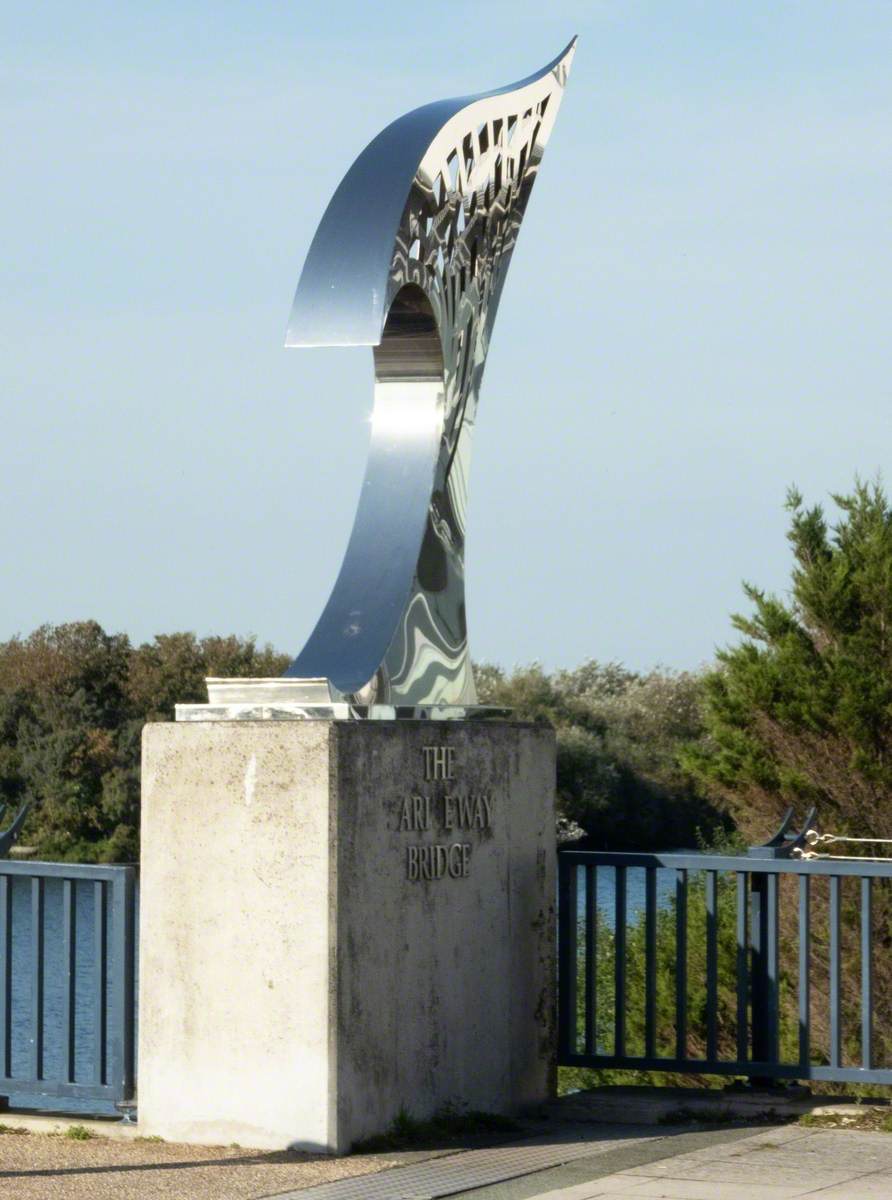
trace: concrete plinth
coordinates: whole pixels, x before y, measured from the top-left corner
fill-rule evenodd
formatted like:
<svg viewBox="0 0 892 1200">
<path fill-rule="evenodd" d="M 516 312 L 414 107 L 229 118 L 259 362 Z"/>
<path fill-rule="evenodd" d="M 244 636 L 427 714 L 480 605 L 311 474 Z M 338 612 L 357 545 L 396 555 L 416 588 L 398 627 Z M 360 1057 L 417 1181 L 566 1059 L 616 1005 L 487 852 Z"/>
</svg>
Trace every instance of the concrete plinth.
<svg viewBox="0 0 892 1200">
<path fill-rule="evenodd" d="M 140 934 L 139 1123 L 141 1132 L 177 1141 L 345 1152 L 355 1140 L 383 1131 L 401 1108 L 423 1118 L 447 1103 L 503 1112 L 549 1097 L 554 1072 L 554 740 L 550 730 L 513 723 L 294 720 L 149 724 L 144 730 Z"/>
</svg>

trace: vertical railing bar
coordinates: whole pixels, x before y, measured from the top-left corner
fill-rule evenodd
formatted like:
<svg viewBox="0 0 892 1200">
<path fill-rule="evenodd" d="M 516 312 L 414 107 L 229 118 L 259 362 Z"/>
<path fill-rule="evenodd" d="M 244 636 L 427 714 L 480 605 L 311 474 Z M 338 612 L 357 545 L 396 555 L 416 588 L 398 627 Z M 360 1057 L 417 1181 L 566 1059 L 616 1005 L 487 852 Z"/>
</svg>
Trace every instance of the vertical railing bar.
<svg viewBox="0 0 892 1200">
<path fill-rule="evenodd" d="M 597 866 L 587 865 L 585 869 L 586 890 L 585 941 L 585 1052 L 589 1056 L 597 1053 L 597 997 L 596 990 L 597 966 Z"/>
<path fill-rule="evenodd" d="M 769 1062 L 778 1063 L 780 1058 L 779 1047 L 779 877 L 775 872 L 767 875 L 766 899 L 767 903 L 766 940 L 765 950 L 767 972 L 768 1038 Z"/>
<path fill-rule="evenodd" d="M 840 989 L 841 975 L 840 888 L 841 880 L 839 875 L 832 875 L 830 879 L 830 908 L 829 912 L 830 938 L 830 1065 L 838 1068 L 841 1064 L 841 1010 Z"/>
<path fill-rule="evenodd" d="M 799 876 L 799 953 L 798 976 L 799 1026 L 799 1061 L 802 1066 L 807 1066 L 810 1060 L 810 878 L 806 873 Z"/>
<path fill-rule="evenodd" d="M 0 1040 L 0 1077 L 8 1078 L 11 1074 L 11 1034 L 12 1012 L 11 998 L 12 934 L 12 909 L 11 880 L 6 874 L 0 877 Z"/>
<path fill-rule="evenodd" d="M 657 869 L 649 866 L 646 870 L 645 895 L 645 1056 L 652 1059 L 656 1057 L 656 984 L 657 916 Z"/>
<path fill-rule="evenodd" d="M 716 1061 L 718 1054 L 717 1050 L 718 966 L 717 941 L 717 872 L 709 869 L 706 873 L 706 989 L 707 1007 L 706 1056 L 709 1061 Z"/>
<path fill-rule="evenodd" d="M 105 882 L 97 879 L 94 883 L 94 943 L 93 988 L 94 1023 L 95 1036 L 93 1066 L 93 1079 L 96 1084 L 105 1084 L 107 1075 L 107 1026 L 106 977 L 107 973 L 106 910 L 107 905 Z"/>
<path fill-rule="evenodd" d="M 576 1052 L 577 903 L 577 873 L 575 864 L 569 863 L 562 855 L 558 855 L 559 891 L 559 903 L 558 920 L 559 925 L 558 952 L 559 1007 L 558 1032 L 559 1053 L 563 1057 Z"/>
<path fill-rule="evenodd" d="M 31 1076 L 34 1081 L 43 1080 L 43 1057 L 44 973 L 44 877 L 34 876 L 31 881 Z"/>
<path fill-rule="evenodd" d="M 750 1028 L 751 1062 L 768 1063 L 772 1061 L 771 985 L 768 954 L 769 940 L 769 884 L 767 872 L 750 871 L 750 938 L 751 942 L 750 965 Z M 770 1075 L 751 1076 L 761 1087 L 769 1081 Z"/>
<path fill-rule="evenodd" d="M 748 1004 L 749 982 L 748 957 L 748 874 L 739 870 L 736 874 L 736 892 L 737 896 L 736 911 L 737 979 L 737 1057 L 739 1062 L 746 1062 L 749 1057 L 748 1024 Z"/>
<path fill-rule="evenodd" d="M 686 869 L 676 869 L 676 1058 L 681 1061 L 687 1058 L 687 896 L 688 874 Z"/>
<path fill-rule="evenodd" d="M 76 882 L 71 879 L 62 879 L 62 921 L 64 978 L 62 1021 L 63 1051 L 63 1062 L 66 1082 L 75 1082 L 75 996 L 76 974 L 75 960 L 76 956 Z"/>
<path fill-rule="evenodd" d="M 132 869 L 126 867 L 115 879 L 112 886 L 112 903 L 109 960 L 111 987 L 111 1037 L 109 1079 L 115 1090 L 115 1099 L 128 1100 L 133 1096 L 133 1057 L 134 915 L 134 877 Z"/>
<path fill-rule="evenodd" d="M 614 1056 L 621 1058 L 626 1054 L 625 1042 L 626 1038 L 626 867 L 618 865 L 615 868 L 615 943 Z"/>
<path fill-rule="evenodd" d="M 873 992 L 872 949 L 872 877 L 866 876 L 861 879 L 861 960 L 862 982 L 862 1066 L 868 1070 L 872 1068 L 872 1022 Z"/>
</svg>

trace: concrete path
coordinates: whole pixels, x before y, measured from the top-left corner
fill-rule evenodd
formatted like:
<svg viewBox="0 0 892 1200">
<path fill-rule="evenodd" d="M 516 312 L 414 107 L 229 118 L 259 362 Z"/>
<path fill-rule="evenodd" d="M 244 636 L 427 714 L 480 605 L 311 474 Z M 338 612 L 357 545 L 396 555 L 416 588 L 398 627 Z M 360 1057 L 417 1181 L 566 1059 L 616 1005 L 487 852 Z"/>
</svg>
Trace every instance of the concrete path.
<svg viewBox="0 0 892 1200">
<path fill-rule="evenodd" d="M 532 1136 L 496 1145 L 326 1159 L 286 1153 L 267 1154 L 230 1148 L 194 1148 L 145 1141 L 96 1138 L 84 1141 L 37 1133 L 0 1136 L 0 1200 L 232 1200 L 436 1200 L 440 1197 L 469 1200 L 577 1200 L 666 1197 L 672 1200 L 751 1200 L 808 1196 L 831 1200 L 892 1200 L 892 1133 L 784 1125 L 751 1127 L 617 1126 L 549 1122 Z"/>
<path fill-rule="evenodd" d="M 580 1160 L 552 1171 L 458 1194 L 467 1200 L 618 1200 L 622 1198 L 665 1198 L 673 1200 L 782 1200 L 793 1197 L 819 1197 L 824 1200 L 892 1200 L 892 1134 L 837 1130 L 814 1130 L 789 1125 L 757 1131 L 711 1131 L 667 1137 L 646 1146 L 632 1144 L 619 1152 Z M 624 1156 L 629 1165 L 619 1166 Z"/>
</svg>

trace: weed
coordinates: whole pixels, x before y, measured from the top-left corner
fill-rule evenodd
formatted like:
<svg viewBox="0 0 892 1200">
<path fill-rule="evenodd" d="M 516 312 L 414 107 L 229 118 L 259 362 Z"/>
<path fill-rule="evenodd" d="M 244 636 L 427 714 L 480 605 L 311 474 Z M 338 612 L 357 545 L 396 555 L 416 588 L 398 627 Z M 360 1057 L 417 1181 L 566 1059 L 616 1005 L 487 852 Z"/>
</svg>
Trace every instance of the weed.
<svg viewBox="0 0 892 1200">
<path fill-rule="evenodd" d="M 66 1130 L 64 1135 L 67 1139 L 80 1141 L 92 1139 L 95 1135 L 92 1131 L 82 1125 L 71 1125 Z"/>
</svg>

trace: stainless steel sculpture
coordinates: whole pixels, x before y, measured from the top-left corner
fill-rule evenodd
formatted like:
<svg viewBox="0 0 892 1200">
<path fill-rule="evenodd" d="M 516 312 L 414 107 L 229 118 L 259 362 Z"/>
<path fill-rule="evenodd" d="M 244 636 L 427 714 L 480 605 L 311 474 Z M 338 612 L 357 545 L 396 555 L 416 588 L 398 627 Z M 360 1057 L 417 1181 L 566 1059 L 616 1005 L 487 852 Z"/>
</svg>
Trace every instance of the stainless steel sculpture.
<svg viewBox="0 0 892 1200">
<path fill-rule="evenodd" d="M 575 39 L 550 65 L 523 81 L 489 93 L 429 104 L 400 118 L 379 134 L 353 164 L 332 198 L 311 245 L 296 292 L 286 344 L 293 347 L 361 345 L 374 346 L 375 391 L 370 453 L 356 518 L 341 570 L 318 625 L 285 675 L 294 679 L 328 681 L 330 698 L 354 705 L 475 705 L 476 694 L 468 647 L 464 587 L 464 550 L 471 441 L 481 381 L 501 291 L 531 189 L 561 101 L 575 47 Z"/>
</svg>

